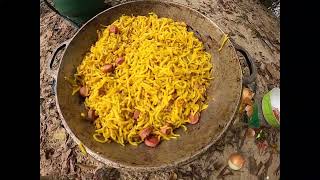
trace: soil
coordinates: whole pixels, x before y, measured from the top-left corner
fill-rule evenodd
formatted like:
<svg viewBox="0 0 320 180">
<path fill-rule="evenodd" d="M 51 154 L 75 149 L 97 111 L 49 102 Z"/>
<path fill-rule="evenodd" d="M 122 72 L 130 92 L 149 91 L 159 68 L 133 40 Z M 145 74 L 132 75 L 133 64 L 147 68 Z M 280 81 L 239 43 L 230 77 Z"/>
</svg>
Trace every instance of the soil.
<svg viewBox="0 0 320 180">
<path fill-rule="evenodd" d="M 246 124 L 239 114 L 231 128 L 220 141 L 196 160 L 184 166 L 177 167 L 169 171 L 145 172 L 137 172 L 109 167 L 88 156 L 83 155 L 76 144 L 66 132 L 57 111 L 52 86 L 54 82 L 47 67 L 47 61 L 55 47 L 72 36 L 76 32 L 76 28 L 47 8 L 44 4 L 40 2 L 40 92 L 40 126 L 40 175 L 47 179 L 146 179 L 191 179 L 238 179 L 280 179 L 280 157 L 279 152 L 280 134 L 279 130 L 267 127 L 258 130 L 263 132 L 260 139 L 245 137 Z M 256 0 L 204 0 L 200 1 L 184 0 L 173 0 L 192 7 L 210 18 L 238 44 L 247 50 L 254 59 L 258 70 L 255 86 L 256 93 L 255 98 L 259 98 L 274 87 L 280 87 L 280 34 L 279 19 L 266 7 Z M 244 167 L 238 171 L 231 171 L 227 166 L 227 161 L 230 154 L 237 151 L 241 152 L 246 160 Z M 115 5 L 126 1 L 112 1 L 110 5 Z M 263 143 L 268 144 L 267 148 L 263 149 Z"/>
</svg>

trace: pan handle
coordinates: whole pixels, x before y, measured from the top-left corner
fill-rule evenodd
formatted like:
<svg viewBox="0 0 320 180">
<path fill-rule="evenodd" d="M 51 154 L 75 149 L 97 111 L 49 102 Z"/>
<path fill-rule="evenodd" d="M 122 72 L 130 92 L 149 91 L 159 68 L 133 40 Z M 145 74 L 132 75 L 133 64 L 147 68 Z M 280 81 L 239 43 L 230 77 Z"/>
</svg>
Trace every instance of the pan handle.
<svg viewBox="0 0 320 180">
<path fill-rule="evenodd" d="M 57 77 L 57 71 L 59 70 L 53 70 L 53 67 L 52 67 L 55 60 L 55 58 L 58 53 L 59 52 L 64 48 L 68 46 L 71 40 L 69 39 L 63 42 L 54 49 L 52 54 L 48 60 L 47 70 L 48 74 L 54 78 L 55 80 Z"/>
<path fill-rule="evenodd" d="M 242 47 L 236 43 L 235 42 L 234 40 L 231 40 L 236 50 L 237 51 L 241 53 L 244 57 L 246 61 L 245 64 L 245 65 L 249 67 L 250 73 L 250 75 L 243 78 L 243 84 L 248 85 L 254 82 L 255 82 L 257 73 L 257 69 L 255 64 L 252 58 L 248 52 Z"/>
</svg>

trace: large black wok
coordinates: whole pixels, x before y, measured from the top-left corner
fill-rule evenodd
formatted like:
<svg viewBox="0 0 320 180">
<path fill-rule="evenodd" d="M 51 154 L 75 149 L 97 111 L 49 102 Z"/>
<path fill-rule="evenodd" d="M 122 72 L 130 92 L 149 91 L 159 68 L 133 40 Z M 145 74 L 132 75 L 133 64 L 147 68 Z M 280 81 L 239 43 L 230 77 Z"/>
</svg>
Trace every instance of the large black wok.
<svg viewBox="0 0 320 180">
<path fill-rule="evenodd" d="M 241 97 L 243 78 L 240 64 L 233 44 L 228 40 L 222 50 L 218 52 L 222 38 L 224 34 L 218 26 L 208 18 L 196 11 L 186 6 L 173 3 L 152 1 L 137 1 L 122 4 L 106 10 L 97 15 L 81 27 L 75 35 L 69 40 L 65 42 L 56 49 L 50 61 L 50 69 L 56 81 L 56 103 L 64 126 L 73 139 L 78 143 L 82 143 L 89 154 L 98 160 L 114 167 L 122 167 L 131 168 L 137 170 L 149 170 L 169 167 L 188 162 L 206 150 L 218 140 L 227 129 L 231 123 L 238 109 Z M 142 144 L 137 147 L 130 145 L 124 147 L 116 143 L 102 144 L 95 141 L 92 137 L 94 130 L 93 125 L 81 118 L 80 113 L 86 110 L 80 99 L 77 95 L 72 96 L 72 90 L 63 77 L 71 77 L 75 72 L 77 67 L 81 62 L 85 54 L 89 49 L 97 40 L 97 30 L 101 28 L 101 24 L 106 25 L 110 24 L 122 15 L 146 15 L 151 12 L 155 12 L 160 17 L 166 17 L 171 18 L 177 21 L 184 21 L 199 37 L 205 44 L 207 51 L 212 54 L 212 62 L 214 65 L 214 78 L 208 91 L 209 105 L 208 109 L 202 112 L 200 123 L 188 127 L 187 133 L 180 129 L 176 131 L 181 135 L 177 140 L 165 141 L 155 148 L 150 148 Z M 55 55 L 64 47 L 66 48 L 57 71 L 52 70 L 52 65 Z M 252 76 L 245 80 L 249 82 L 255 78 Z M 256 71 L 251 62 L 251 70 Z M 246 52 L 240 49 L 244 54 Z"/>
</svg>

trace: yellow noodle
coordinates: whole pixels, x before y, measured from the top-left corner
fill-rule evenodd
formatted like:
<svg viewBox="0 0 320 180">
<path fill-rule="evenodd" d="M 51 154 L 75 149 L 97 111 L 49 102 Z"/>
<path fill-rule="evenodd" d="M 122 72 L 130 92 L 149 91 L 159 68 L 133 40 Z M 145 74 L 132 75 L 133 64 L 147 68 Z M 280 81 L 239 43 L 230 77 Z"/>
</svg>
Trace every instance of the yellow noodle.
<svg viewBox="0 0 320 180">
<path fill-rule="evenodd" d="M 137 145 L 143 141 L 136 138 L 141 130 L 152 125 L 154 134 L 163 139 L 168 140 L 180 136 L 174 133 L 174 129 L 181 127 L 187 131 L 186 124 L 191 121 L 187 118 L 190 113 L 200 112 L 208 107 L 206 101 L 205 92 L 212 77 L 212 70 L 211 55 L 205 51 L 202 42 L 195 37 L 193 32 L 188 32 L 185 22 L 176 22 L 168 18 L 158 18 L 156 14 L 151 13 L 147 16 L 124 16 L 112 23 L 119 28 L 120 34 L 109 33 L 110 25 L 98 33 L 99 40 L 90 48 L 89 53 L 85 56 L 82 62 L 77 68 L 76 77 L 81 77 L 81 83 L 89 89 L 89 96 L 85 101 L 85 105 L 91 109 L 94 109 L 98 117 L 95 121 L 96 132 L 93 136 L 96 141 L 103 143 L 114 141 L 123 145 L 127 143 Z M 124 56 L 125 62 L 115 68 L 114 72 L 106 74 L 101 71 L 101 67 L 107 64 L 115 65 L 115 61 L 120 56 Z M 160 128 L 168 123 L 172 124 L 172 132 L 168 135 L 162 134 Z M 136 123 L 131 114 L 136 110 L 140 110 L 140 115 Z M 104 90 L 105 94 L 99 94 L 99 90 Z"/>
</svg>

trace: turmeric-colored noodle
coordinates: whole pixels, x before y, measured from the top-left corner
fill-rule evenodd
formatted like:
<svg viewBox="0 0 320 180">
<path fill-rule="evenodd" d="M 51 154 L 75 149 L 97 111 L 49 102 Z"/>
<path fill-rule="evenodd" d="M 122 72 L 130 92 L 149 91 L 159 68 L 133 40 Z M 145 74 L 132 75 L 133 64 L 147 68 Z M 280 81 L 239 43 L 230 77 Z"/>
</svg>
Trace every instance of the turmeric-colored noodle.
<svg viewBox="0 0 320 180">
<path fill-rule="evenodd" d="M 211 55 L 205 51 L 202 42 L 195 37 L 193 32 L 188 32 L 185 22 L 176 22 L 168 18 L 159 18 L 155 13 L 151 13 L 147 16 L 123 16 L 111 24 L 118 27 L 120 34 L 109 33 L 110 25 L 98 33 L 99 37 L 97 42 L 92 46 L 89 52 L 78 67 L 75 76 L 81 79 L 81 84 L 89 89 L 89 95 L 85 100 L 85 104 L 89 109 L 94 109 L 98 117 L 95 121 L 96 131 L 93 136 L 96 141 L 103 143 L 114 141 L 125 146 L 128 142 L 133 145 L 137 145 L 143 141 L 137 137 L 140 131 L 147 127 L 153 127 L 152 133 L 165 140 L 169 140 L 180 136 L 172 131 L 168 135 L 161 133 L 160 128 L 170 123 L 172 130 L 181 127 L 187 130 L 185 125 L 190 121 L 188 117 L 190 113 L 198 113 L 207 108 L 205 93 L 212 78 L 212 70 Z M 100 69 L 106 64 L 112 64 L 116 67 L 112 73 L 105 73 Z M 136 109 L 141 113 L 135 123 L 132 115 Z M 120 65 L 115 65 L 115 60 L 120 57 L 124 57 L 125 61 Z"/>
</svg>

